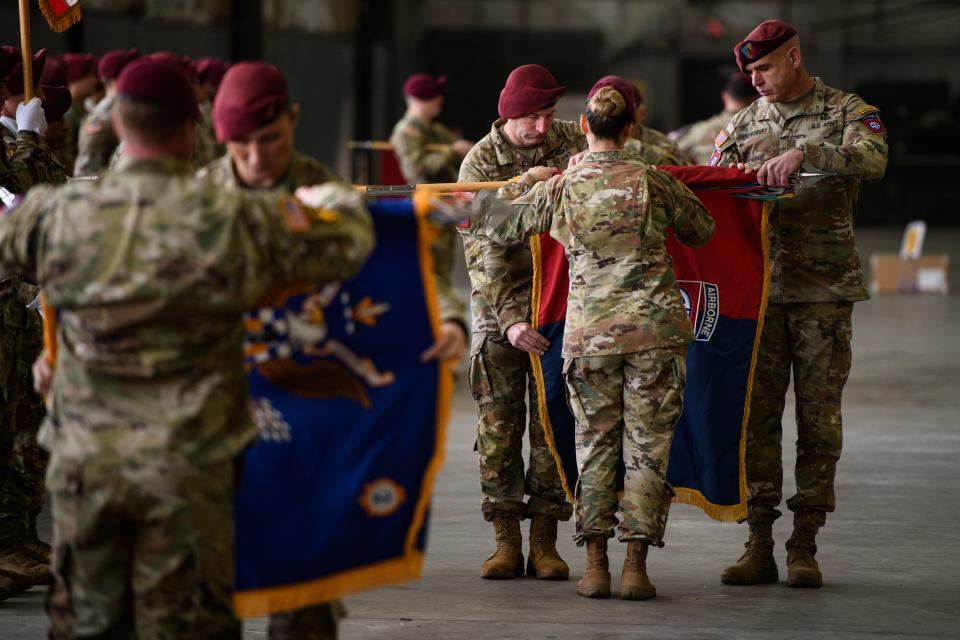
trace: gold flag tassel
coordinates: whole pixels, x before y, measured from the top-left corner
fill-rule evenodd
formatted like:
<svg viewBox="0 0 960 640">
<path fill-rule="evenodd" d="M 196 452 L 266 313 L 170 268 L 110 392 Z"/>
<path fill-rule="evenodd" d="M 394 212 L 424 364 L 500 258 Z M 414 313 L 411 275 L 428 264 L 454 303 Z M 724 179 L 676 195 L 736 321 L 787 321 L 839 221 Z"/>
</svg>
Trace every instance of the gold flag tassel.
<svg viewBox="0 0 960 640">
<path fill-rule="evenodd" d="M 68 0 L 38 0 L 40 10 L 53 32 L 62 33 L 81 20 L 82 16 L 79 1 L 75 0 L 71 2 Z"/>
</svg>

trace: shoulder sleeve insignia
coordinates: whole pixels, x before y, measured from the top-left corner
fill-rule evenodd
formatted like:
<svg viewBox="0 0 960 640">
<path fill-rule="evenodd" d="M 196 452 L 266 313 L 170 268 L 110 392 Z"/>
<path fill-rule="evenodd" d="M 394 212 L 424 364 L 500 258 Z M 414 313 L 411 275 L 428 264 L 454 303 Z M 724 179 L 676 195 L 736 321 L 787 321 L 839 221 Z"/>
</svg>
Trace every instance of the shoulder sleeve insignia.
<svg viewBox="0 0 960 640">
<path fill-rule="evenodd" d="M 719 148 L 722 147 L 725 142 L 729 139 L 729 135 L 726 129 L 722 129 L 720 133 L 717 136 L 715 140 L 715 147 Z"/>
<path fill-rule="evenodd" d="M 869 114 L 879 112 L 879 110 L 877 107 L 870 105 L 865 105 L 858 110 L 858 115 L 862 117 Z"/>
<path fill-rule="evenodd" d="M 709 160 L 708 165 L 713 167 L 718 165 L 720 161 L 721 155 L 719 149 L 715 149 L 711 156 Z"/>
<path fill-rule="evenodd" d="M 886 128 L 882 123 L 878 115 L 873 114 L 861 119 L 860 122 L 866 126 L 869 130 L 869 133 L 878 134 L 886 133 Z"/>
</svg>

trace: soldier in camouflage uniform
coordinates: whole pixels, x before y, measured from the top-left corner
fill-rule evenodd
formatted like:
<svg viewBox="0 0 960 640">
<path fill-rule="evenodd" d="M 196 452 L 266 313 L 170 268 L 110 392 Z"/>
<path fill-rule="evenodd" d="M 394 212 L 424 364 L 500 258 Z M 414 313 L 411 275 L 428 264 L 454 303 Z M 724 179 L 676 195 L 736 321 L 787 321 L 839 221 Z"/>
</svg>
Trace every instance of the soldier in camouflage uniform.
<svg viewBox="0 0 960 640">
<path fill-rule="evenodd" d="M 72 174 L 77 155 L 79 134 L 81 123 L 87 112 L 85 102 L 93 93 L 98 82 L 97 73 L 97 65 L 95 57 L 88 53 L 67 53 L 62 56 L 62 61 L 66 68 L 66 82 L 72 98 L 72 103 L 64 118 L 66 133 L 66 140 L 60 156 L 69 173 Z"/>
<path fill-rule="evenodd" d="M 725 128 L 737 113 L 751 104 L 758 96 L 750 81 L 750 77 L 738 72 L 730 76 L 721 93 L 721 97 L 724 107 L 723 111 L 705 120 L 691 124 L 676 141 L 680 150 L 689 156 L 695 164 L 702 165 L 708 164 L 714 148 L 714 142 L 717 132 Z"/>
<path fill-rule="evenodd" d="M 664 245 L 669 228 L 685 243 L 699 247 L 713 236 L 714 222 L 698 199 L 671 175 L 655 170 L 623 148 L 635 111 L 626 82 L 608 76 L 592 88 L 581 127 L 588 132 L 589 150 L 580 163 L 543 183 L 530 184 L 551 174 L 541 168 L 530 169 L 517 183 L 503 187 L 497 195 L 514 201 L 507 211 L 482 216 L 479 233 L 498 243 L 518 243 L 546 230 L 565 247 L 570 264 L 570 284 L 563 347 L 569 402 L 577 422 L 577 457 L 579 470 L 576 503 L 576 543 L 587 546 L 587 571 L 576 587 L 581 596 L 610 597 L 610 573 L 605 549 L 619 518 L 620 540 L 629 544 L 621 578 L 621 598 L 633 600 L 651 599 L 656 593 L 645 572 L 648 545 L 662 546 L 672 491 L 665 477 L 674 427 L 681 414 L 685 372 L 685 353 L 692 331 Z M 489 245 L 485 255 L 491 289 L 506 272 L 503 254 Z M 626 467 L 625 488 L 617 506 L 616 473 L 621 460 Z"/>
<path fill-rule="evenodd" d="M 682 166 L 691 164 L 690 158 L 665 134 L 644 124 L 648 108 L 644 100 L 643 94 L 633 82 L 627 82 L 634 93 L 634 98 L 637 105 L 635 121 L 631 127 L 630 134 L 624 146 L 629 150 L 639 153 L 641 158 L 648 164 Z"/>
<path fill-rule="evenodd" d="M 37 288 L 15 275 L 0 271 L 0 328 L 2 332 L 2 352 L 0 356 L 0 390 L 2 405 L 0 424 L 0 599 L 38 584 L 49 584 L 49 547 L 37 537 L 36 518 L 42 506 L 43 496 L 42 480 L 45 458 L 36 446 L 36 435 L 43 416 L 42 402 L 33 389 L 30 366 L 42 343 L 42 325 L 38 311 L 25 307 L 37 297 Z M 22 105 L 24 90 L 20 50 L 14 47 L 3 47 L 0 57 L 0 90 L 4 104 L 2 159 L 4 164 L 0 184 L 7 194 L 19 193 L 40 182 L 62 183 L 66 177 L 44 138 L 48 128 L 39 97 Z M 45 49 L 34 56 L 37 81 L 44 68 Z"/>
<path fill-rule="evenodd" d="M 232 607 L 233 569 L 232 504 L 237 456 L 256 434 L 250 418 L 242 357 L 243 315 L 271 289 L 291 282 L 340 280 L 354 274 L 373 247 L 373 228 L 362 203 L 348 187 L 327 184 L 307 191 L 312 206 L 281 194 L 242 194 L 193 177 L 187 168 L 198 110 L 190 83 L 178 68 L 145 59 L 130 65 L 118 79 L 117 118 L 129 154 L 120 167 L 95 183 L 81 182 L 57 189 L 39 188 L 0 223 L 0 269 L 38 278 L 59 315 L 59 351 L 49 396 L 51 409 L 39 438 L 52 455 L 47 481 L 51 492 L 55 531 L 55 580 L 49 602 L 54 637 L 240 638 Z M 41 386 L 49 381 L 49 365 L 42 359 L 37 364 Z M 317 206 L 338 212 L 335 222 L 316 213 Z"/>
<path fill-rule="evenodd" d="M 493 523 L 498 549 L 481 567 L 482 578 L 510 578 L 524 574 L 519 521 L 530 516 L 531 525 L 528 573 L 544 579 L 567 579 L 570 571 L 555 550 L 557 521 L 570 519 L 573 507 L 567 502 L 557 467 L 548 447 L 537 407 L 535 384 L 528 355 L 513 345 L 542 336 L 530 327 L 531 254 L 528 246 L 512 246 L 507 253 L 507 269 L 512 288 L 503 305 L 492 305 L 485 292 L 486 274 L 482 257 L 485 240 L 464 231 L 463 239 L 472 288 L 472 343 L 469 379 L 479 415 L 477 441 L 483 497 L 482 510 L 485 519 Z M 461 182 L 510 180 L 535 165 L 564 169 L 570 158 L 586 148 L 586 140 L 577 123 L 554 120 L 556 102 L 564 92 L 549 72 L 539 65 L 524 65 L 511 72 L 499 101 L 500 119 L 493 123 L 490 133 L 479 141 L 463 160 L 459 176 Z M 528 412 L 526 397 L 530 397 L 529 418 L 530 461 L 525 478 L 522 456 L 522 439 Z M 531 497 L 525 505 L 524 492 Z"/>
<path fill-rule="evenodd" d="M 224 76 L 213 105 L 213 119 L 218 139 L 226 145 L 227 154 L 200 170 L 199 176 L 210 180 L 226 191 L 260 190 L 292 194 L 300 186 L 335 183 L 350 187 L 343 179 L 314 158 L 300 153 L 293 146 L 294 132 L 300 111 L 298 104 L 289 102 L 288 84 L 283 74 L 274 66 L 261 63 L 242 62 L 231 66 Z M 334 601 L 271 616 L 268 631 L 270 640 L 333 640 L 337 637 L 339 621 L 347 614 L 341 601 Z"/>
<path fill-rule="evenodd" d="M 96 176 L 108 168 L 112 156 L 120 141 L 114 131 L 110 116 L 115 99 L 117 78 L 124 67 L 139 56 L 137 49 L 110 51 L 98 61 L 98 73 L 106 88 L 106 95 L 84 118 L 81 123 L 78 136 L 77 156 L 73 171 L 74 177 Z"/>
<path fill-rule="evenodd" d="M 804 69 L 796 31 L 782 21 L 766 21 L 734 49 L 739 67 L 750 75 L 762 98 L 738 114 L 718 136 L 710 164 L 755 169 L 760 184 L 784 186 L 803 163 L 834 175 L 799 191 L 796 198 L 775 203 L 769 219 L 770 259 L 770 285 L 750 408 L 746 449 L 749 535 L 746 554 L 721 577 L 726 584 L 753 584 L 779 580 L 773 554 L 772 523 L 781 514 L 777 509 L 782 497 L 781 420 L 792 367 L 797 409 L 796 494 L 786 501 L 794 516 L 794 531 L 788 542 L 788 587 L 820 587 L 823 578 L 816 560 L 815 534 L 835 508 L 834 477 L 842 441 L 841 396 L 851 365 L 851 315 L 853 302 L 868 298 L 853 231 L 855 209 L 861 180 L 880 180 L 886 168 L 888 147 L 877 109 L 856 96 L 827 86 Z"/>
<path fill-rule="evenodd" d="M 442 92 L 447 80 L 443 77 L 435 78 L 426 74 L 416 74 L 405 80 L 404 89 L 407 111 L 394 128 L 390 140 L 406 181 L 411 184 L 456 182 L 461 161 L 473 145 L 470 141 L 460 139 L 435 119 L 441 112 L 443 101 Z M 456 230 L 450 225 L 434 225 L 435 237 L 431 247 L 440 309 L 444 323 L 441 327 L 442 353 L 437 353 L 440 359 L 461 359 L 466 349 L 467 339 L 466 307 L 456 292 L 452 282 L 455 261 L 458 257 L 459 249 Z M 445 145 L 445 149 L 431 149 L 429 145 Z"/>
</svg>

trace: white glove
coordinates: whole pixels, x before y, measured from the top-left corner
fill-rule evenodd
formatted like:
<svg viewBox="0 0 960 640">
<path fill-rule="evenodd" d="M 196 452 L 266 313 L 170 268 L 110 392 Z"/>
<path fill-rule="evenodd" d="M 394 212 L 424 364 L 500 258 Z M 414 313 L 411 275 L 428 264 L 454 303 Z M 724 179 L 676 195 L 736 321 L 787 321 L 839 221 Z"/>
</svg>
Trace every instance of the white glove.
<svg viewBox="0 0 960 640">
<path fill-rule="evenodd" d="M 16 117 L 18 131 L 31 131 L 41 136 L 45 135 L 47 127 L 47 123 L 40 98 L 34 96 L 28 103 L 21 103 L 17 106 Z"/>
</svg>

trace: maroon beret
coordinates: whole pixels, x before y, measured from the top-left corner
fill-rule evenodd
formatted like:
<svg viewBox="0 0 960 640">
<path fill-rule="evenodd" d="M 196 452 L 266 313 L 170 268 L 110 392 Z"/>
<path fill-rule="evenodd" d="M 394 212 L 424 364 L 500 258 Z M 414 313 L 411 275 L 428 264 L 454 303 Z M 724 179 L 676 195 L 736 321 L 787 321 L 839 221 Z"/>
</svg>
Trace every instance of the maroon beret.
<svg viewBox="0 0 960 640">
<path fill-rule="evenodd" d="M 421 100 L 431 100 L 441 95 L 447 83 L 447 78 L 444 76 L 434 77 L 427 74 L 420 73 L 409 76 L 403 86 L 404 95 L 412 97 Z"/>
<path fill-rule="evenodd" d="M 788 23 L 778 20 L 767 20 L 758 25 L 746 38 L 737 44 L 734 48 L 735 59 L 741 70 L 746 72 L 746 66 L 762 58 L 775 50 L 797 34 L 796 30 Z"/>
<path fill-rule="evenodd" d="M 17 65 L 7 78 L 6 83 L 8 92 L 14 96 L 25 94 L 24 87 L 23 67 L 22 63 Z M 32 57 L 33 88 L 35 94 L 40 85 L 40 79 L 43 74 L 46 62 L 47 49 L 41 49 Z"/>
<path fill-rule="evenodd" d="M 195 71 L 193 67 L 191 59 L 187 56 L 181 56 L 172 52 L 166 51 L 160 51 L 149 54 L 147 57 L 151 59 L 169 63 L 180 67 L 184 73 L 192 83 L 195 79 Z"/>
<path fill-rule="evenodd" d="M 213 122 L 218 142 L 222 143 L 239 138 L 274 121 L 287 110 L 289 96 L 287 81 L 282 72 L 273 65 L 257 62 L 241 62 L 231 66 L 224 76 L 213 103 Z"/>
<path fill-rule="evenodd" d="M 42 107 L 48 124 L 62 120 L 65 114 L 72 104 L 72 98 L 68 88 L 61 86 L 53 86 L 41 85 L 42 101 Z"/>
<path fill-rule="evenodd" d="M 16 47 L 5 45 L 0 46 L 0 82 L 4 82 L 13 70 L 20 64 L 21 60 L 20 50 Z"/>
<path fill-rule="evenodd" d="M 180 65 L 162 60 L 157 60 L 146 57 L 131 63 L 125 67 L 118 78 L 117 93 L 119 98 L 150 103 L 185 119 L 198 119 L 200 114 L 193 88 Z"/>
<path fill-rule="evenodd" d="M 516 68 L 509 75 L 505 85 L 501 92 L 498 104 L 498 109 L 500 117 L 509 119 L 522 117 L 551 106 L 565 93 L 566 88 L 558 85 L 552 74 L 543 66 L 535 64 L 527 64 Z"/>
<path fill-rule="evenodd" d="M 107 79 L 118 79 L 121 72 L 129 63 L 140 57 L 139 51 L 135 48 L 128 50 L 116 50 L 108 52 L 101 57 L 98 63 L 97 71 L 100 78 Z"/>
<path fill-rule="evenodd" d="M 67 83 L 76 82 L 90 76 L 96 76 L 97 72 L 97 66 L 96 59 L 92 54 L 86 53 L 68 53 L 61 58 L 66 68 L 66 79 Z"/>
<path fill-rule="evenodd" d="M 41 86 L 56 86 L 58 87 L 66 85 L 67 67 L 61 57 L 57 56 L 50 56 L 47 60 L 40 81 Z"/>
<path fill-rule="evenodd" d="M 218 87 L 221 82 L 224 75 L 230 66 L 229 62 L 213 57 L 206 57 L 195 61 L 194 66 L 196 77 L 199 84 L 209 84 Z"/>
<path fill-rule="evenodd" d="M 629 122 L 635 122 L 636 118 L 636 112 L 638 104 L 637 99 L 639 92 L 634 84 L 618 76 L 608 75 L 597 81 L 590 90 L 587 97 L 589 101 L 601 88 L 610 87 L 616 90 L 624 99 L 626 106 L 626 110 L 629 115 Z"/>
</svg>

